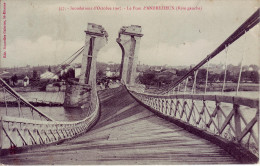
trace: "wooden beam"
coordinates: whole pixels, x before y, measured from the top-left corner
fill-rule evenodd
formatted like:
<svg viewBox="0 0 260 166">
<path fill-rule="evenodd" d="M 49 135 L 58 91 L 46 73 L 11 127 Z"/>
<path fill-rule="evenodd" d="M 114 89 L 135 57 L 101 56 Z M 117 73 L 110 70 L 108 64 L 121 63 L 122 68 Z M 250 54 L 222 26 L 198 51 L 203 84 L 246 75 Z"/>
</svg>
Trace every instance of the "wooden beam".
<svg viewBox="0 0 260 166">
<path fill-rule="evenodd" d="M 234 110 L 232 110 L 226 118 L 223 124 L 222 125 L 221 130 L 220 128 L 220 133 L 221 135 L 223 131 L 230 122 L 230 119 L 231 121 L 233 114 L 234 116 Z"/>
<path fill-rule="evenodd" d="M 254 125 L 257 121 L 257 119 L 255 116 L 246 126 L 239 136 L 237 138 L 239 142 L 243 139 L 246 134 L 252 129 Z"/>
<path fill-rule="evenodd" d="M 241 124 L 239 110 L 239 105 L 235 104 L 233 105 L 234 115 L 235 129 L 235 134 L 236 140 L 241 134 Z"/>
</svg>

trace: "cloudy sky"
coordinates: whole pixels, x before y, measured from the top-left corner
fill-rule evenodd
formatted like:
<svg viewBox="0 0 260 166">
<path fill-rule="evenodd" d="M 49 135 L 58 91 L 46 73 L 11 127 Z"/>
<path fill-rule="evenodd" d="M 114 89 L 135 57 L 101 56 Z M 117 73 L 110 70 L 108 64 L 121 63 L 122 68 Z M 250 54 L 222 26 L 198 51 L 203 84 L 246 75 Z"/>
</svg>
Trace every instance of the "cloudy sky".
<svg viewBox="0 0 260 166">
<path fill-rule="evenodd" d="M 116 42 L 119 30 L 122 26 L 137 25 L 142 26 L 142 32 L 144 35 L 141 40 L 141 44 L 139 54 L 139 59 L 140 63 L 152 65 L 185 65 L 196 64 L 217 47 L 249 17 L 256 11 L 259 5 L 258 0 L 191 0 L 168 1 L 136 0 L 129 1 L 115 0 L 98 1 L 90 0 L 81 1 L 77 0 L 73 1 L 57 0 L 9 0 L 6 1 L 7 9 L 7 58 L 1 60 L 0 67 L 24 66 L 28 64 L 32 66 L 41 65 L 51 65 L 58 64 L 74 53 L 78 49 L 83 46 L 85 37 L 84 31 L 87 27 L 87 23 L 94 23 L 102 25 L 107 31 L 109 36 L 107 45 L 102 49 L 98 55 L 98 61 L 102 62 L 106 62 L 110 61 L 120 63 L 122 54 L 120 48 Z M 244 64 L 257 64 L 260 62 L 259 47 L 259 24 L 228 48 L 228 63 L 238 64 L 244 54 Z M 141 10 L 133 10 L 129 11 L 124 8 L 129 7 L 141 7 L 142 10 L 145 6 L 163 6 L 185 7 L 199 7 L 203 10 L 192 11 L 162 10 L 153 11 Z M 70 10 L 71 7 L 96 7 L 121 7 L 121 11 L 101 10 Z M 211 63 L 224 63 L 225 52 L 221 52 Z M 66 11 L 59 11 L 59 7 L 63 7 L 67 9 Z"/>
</svg>

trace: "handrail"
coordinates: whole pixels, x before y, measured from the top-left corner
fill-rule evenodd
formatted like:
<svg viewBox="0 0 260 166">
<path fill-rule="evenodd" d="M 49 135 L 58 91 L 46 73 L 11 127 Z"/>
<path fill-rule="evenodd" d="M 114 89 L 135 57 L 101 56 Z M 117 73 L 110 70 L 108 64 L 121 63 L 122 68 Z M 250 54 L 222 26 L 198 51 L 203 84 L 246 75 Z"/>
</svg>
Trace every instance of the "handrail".
<svg viewBox="0 0 260 166">
<path fill-rule="evenodd" d="M 248 153 L 250 153 L 258 158 L 259 140 L 258 128 L 259 122 L 259 100 L 255 99 L 232 96 L 210 95 L 187 94 L 167 95 L 145 94 L 134 91 L 128 90 L 136 100 L 150 109 L 165 117 L 176 120 L 176 122 L 197 128 L 201 129 L 206 132 L 212 133 L 214 137 L 219 136 L 225 140 L 233 142 L 243 148 L 248 149 Z M 250 117 L 244 117 L 243 114 L 246 111 L 250 112 Z M 225 103 L 225 107 L 221 107 L 221 103 Z M 247 108 L 248 110 L 242 110 Z"/>
<path fill-rule="evenodd" d="M 91 97 L 93 101 L 96 100 L 96 103 L 91 102 L 90 106 L 85 109 L 90 109 L 91 114 L 82 120 L 69 122 L 61 121 L 57 121 L 49 117 L 36 108 L 7 84 L 4 80 L 0 78 L 0 84 L 6 91 L 8 93 L 31 108 L 31 110 L 37 112 L 39 115 L 44 117 L 47 121 L 36 120 L 17 117 L 2 116 L 0 120 L 0 150 L 3 151 L 10 149 L 14 149 L 14 147 L 25 147 L 33 145 L 40 145 L 49 144 L 72 138 L 81 134 L 85 132 L 95 123 L 99 116 L 99 100 L 96 90 Z"/>
<path fill-rule="evenodd" d="M 49 144 L 53 143 L 72 138 L 81 134 L 87 131 L 97 120 L 99 116 L 99 99 L 97 95 L 95 97 L 97 101 L 93 107 L 90 106 L 89 109 L 94 109 L 90 116 L 87 117 L 82 120 L 70 122 L 56 121 L 43 121 L 27 119 L 14 117 L 4 116 L 1 119 L 0 125 L 3 133 L 0 139 L 0 145 L 3 145 L 0 149 L 5 150 L 9 149 L 13 147 L 22 147 L 34 145 L 40 145 Z"/>
<path fill-rule="evenodd" d="M 3 122 L 22 123 L 27 124 L 44 125 L 63 125 L 78 124 L 83 122 L 89 119 L 93 116 L 93 112 L 91 115 L 87 117 L 82 120 L 78 121 L 73 121 L 69 122 L 63 121 L 65 122 L 61 121 L 42 121 L 29 119 L 16 117 L 6 116 L 2 116 L 2 118 Z"/>
<path fill-rule="evenodd" d="M 251 108 L 258 108 L 259 106 L 259 100 L 257 99 L 243 97 L 235 96 L 214 95 L 201 94 L 177 94 L 173 95 L 156 95 L 157 98 L 161 98 L 170 99 L 175 98 L 184 99 L 201 100 L 213 101 L 222 102 L 233 104 L 235 104 L 247 106 Z M 142 93 L 143 94 L 149 97 L 153 97 L 155 96 L 154 94 Z M 137 93 L 139 92 L 134 92 Z"/>
</svg>

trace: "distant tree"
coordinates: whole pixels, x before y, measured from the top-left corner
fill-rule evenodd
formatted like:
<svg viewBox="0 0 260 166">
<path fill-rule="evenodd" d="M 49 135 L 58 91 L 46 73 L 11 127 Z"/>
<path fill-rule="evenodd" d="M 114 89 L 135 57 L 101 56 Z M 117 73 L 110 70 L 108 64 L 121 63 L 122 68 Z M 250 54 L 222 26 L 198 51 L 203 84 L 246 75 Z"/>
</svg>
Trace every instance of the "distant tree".
<svg viewBox="0 0 260 166">
<path fill-rule="evenodd" d="M 226 73 L 226 81 L 231 80 L 232 76 L 231 78 L 231 74 L 229 70 L 227 70 Z M 219 77 L 219 80 L 222 81 L 224 81 L 225 74 L 224 70 L 223 73 L 222 71 Z"/>
<path fill-rule="evenodd" d="M 230 63 L 227 67 L 227 70 L 230 71 L 235 74 L 238 74 L 240 70 L 240 66 L 234 66 L 231 64 Z"/>
<path fill-rule="evenodd" d="M 258 71 L 251 71 L 250 78 L 253 83 L 259 83 L 259 75 Z"/>
<path fill-rule="evenodd" d="M 176 75 L 179 76 L 184 76 L 187 72 L 188 74 L 188 69 L 182 69 L 180 70 L 176 70 Z"/>
<path fill-rule="evenodd" d="M 59 78 L 60 79 L 67 80 L 69 78 L 75 78 L 75 70 L 71 68 L 69 68 L 66 73 L 65 71 Z"/>
<path fill-rule="evenodd" d="M 67 78 L 75 78 L 75 70 L 71 68 L 69 68 L 67 72 Z"/>
<path fill-rule="evenodd" d="M 9 79 L 7 78 L 3 78 L 3 79 L 6 83 L 10 85 Z"/>
<path fill-rule="evenodd" d="M 252 71 L 258 71 L 259 69 L 260 68 L 256 65 L 252 64 L 248 66 L 250 67 L 254 70 Z"/>
<path fill-rule="evenodd" d="M 59 80 L 66 80 L 66 72 L 64 72 L 59 76 Z"/>
<path fill-rule="evenodd" d="M 155 80 L 154 81 L 155 77 L 155 73 L 153 72 L 144 72 L 144 74 L 143 75 L 139 77 L 140 82 L 145 85 L 151 85 Z"/>
<path fill-rule="evenodd" d="M 38 77 L 38 74 L 36 70 L 33 70 L 33 78 L 35 81 Z"/>
<path fill-rule="evenodd" d="M 101 69 L 100 69 L 97 74 L 97 78 L 101 78 L 105 76 L 105 74 L 103 70 Z"/>
<path fill-rule="evenodd" d="M 48 70 L 50 73 L 51 71 L 51 67 L 49 65 Z"/>
<path fill-rule="evenodd" d="M 242 82 L 246 82 L 250 80 L 251 80 L 251 71 L 243 71 L 241 74 L 241 80 Z"/>
<path fill-rule="evenodd" d="M 211 82 L 217 82 L 215 81 L 219 80 L 220 75 L 218 74 L 210 74 L 209 72 L 208 81 Z"/>
<path fill-rule="evenodd" d="M 18 78 L 16 74 L 12 76 L 11 79 L 11 80 L 13 84 L 14 87 L 16 82 L 17 84 Z"/>
<path fill-rule="evenodd" d="M 205 82 L 207 71 L 206 69 L 200 69 L 199 71 L 198 69 L 197 78 L 199 83 L 203 82 L 204 80 Z"/>
<path fill-rule="evenodd" d="M 239 82 L 238 81 L 238 76 L 232 75 L 231 77 L 231 81 L 235 83 Z"/>
</svg>

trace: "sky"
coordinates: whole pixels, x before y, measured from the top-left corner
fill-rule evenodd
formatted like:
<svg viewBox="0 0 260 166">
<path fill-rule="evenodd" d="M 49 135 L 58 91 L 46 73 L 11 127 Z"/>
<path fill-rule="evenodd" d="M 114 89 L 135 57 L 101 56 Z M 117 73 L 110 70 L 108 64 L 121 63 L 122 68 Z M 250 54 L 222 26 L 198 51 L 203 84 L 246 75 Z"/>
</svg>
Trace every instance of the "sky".
<svg viewBox="0 0 260 166">
<path fill-rule="evenodd" d="M 56 65 L 60 63 L 84 45 L 85 39 L 85 31 L 88 23 L 94 23 L 102 25 L 108 33 L 108 41 L 105 47 L 99 52 L 97 60 L 100 62 L 110 62 L 121 63 L 122 52 L 119 46 L 116 42 L 119 30 L 122 26 L 141 25 L 144 36 L 141 39 L 138 59 L 141 64 L 156 65 L 165 65 L 172 66 L 196 64 L 213 51 L 247 19 L 259 8 L 260 1 L 256 0 L 232 0 L 228 1 L 224 0 L 161 0 L 134 0 L 130 1 L 114 0 L 99 1 L 89 0 L 82 1 L 78 0 L 69 1 L 65 0 L 6 0 L 6 19 L 7 23 L 6 40 L 7 44 L 6 53 L 6 58 L 1 58 L 0 67 L 9 67 L 31 65 L 31 66 L 44 65 Z M 225 63 L 225 57 L 227 52 L 227 62 L 236 65 L 240 63 L 243 55 L 243 65 L 260 64 L 259 25 L 257 25 L 229 47 L 226 52 L 224 51 L 212 60 L 211 63 Z M 185 10 L 143 10 L 147 6 L 165 6 L 184 7 L 198 7 L 202 10 L 189 11 Z M 120 11 L 110 10 L 71 10 L 71 8 L 84 7 L 93 8 L 96 7 L 121 7 Z M 136 8 L 140 7 L 142 10 L 126 10 L 127 7 Z M 61 6 L 67 9 L 64 11 L 60 11 Z M 76 62 L 80 62 L 81 58 L 79 57 Z"/>
</svg>

